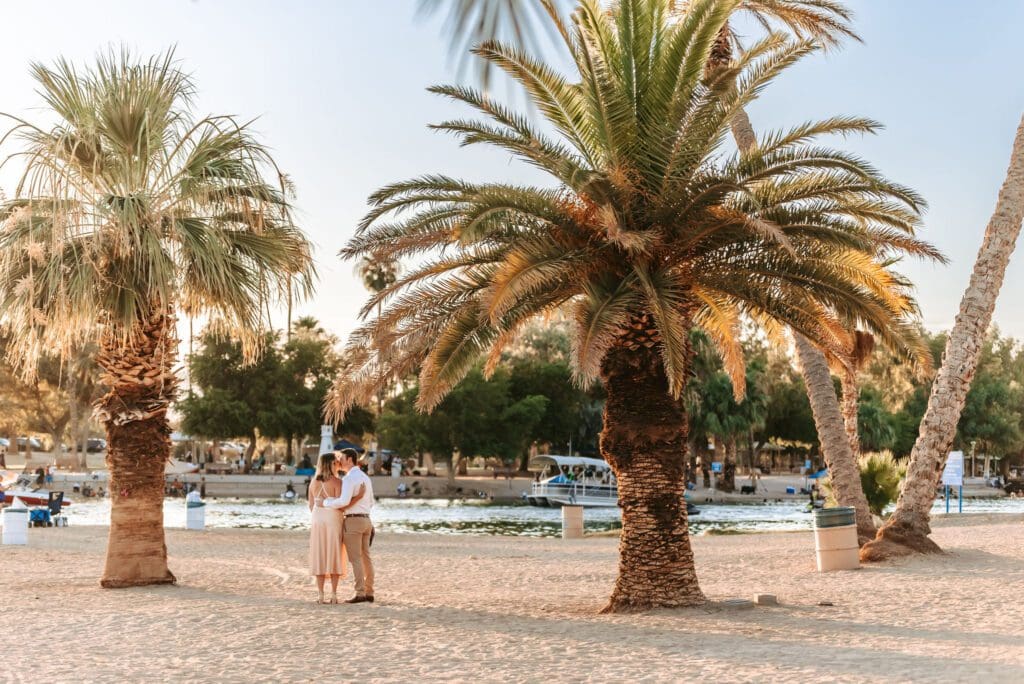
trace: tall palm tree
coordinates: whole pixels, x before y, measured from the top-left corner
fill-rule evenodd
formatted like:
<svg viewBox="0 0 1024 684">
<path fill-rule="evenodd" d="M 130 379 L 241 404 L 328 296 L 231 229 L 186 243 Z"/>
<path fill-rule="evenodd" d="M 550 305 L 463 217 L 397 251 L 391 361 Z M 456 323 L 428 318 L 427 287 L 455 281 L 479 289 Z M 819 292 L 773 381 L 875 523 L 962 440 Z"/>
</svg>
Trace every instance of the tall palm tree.
<svg viewBox="0 0 1024 684">
<path fill-rule="evenodd" d="M 998 197 L 994 213 L 989 222 L 953 328 L 948 337 L 942 363 L 932 387 L 929 400 L 909 462 L 906 479 L 893 514 L 879 531 L 876 540 L 862 548 L 861 559 L 870 561 L 919 552 L 937 552 L 941 549 L 930 538 L 930 512 L 943 463 L 952 444 L 1005 273 L 1024 219 L 1024 117 L 1014 139 L 1008 171 Z"/>
<path fill-rule="evenodd" d="M 873 349 L 874 338 L 868 333 L 856 329 L 857 321 L 847 321 L 843 342 L 834 350 L 820 348 L 796 331 L 792 331 L 798 366 L 803 377 L 824 458 L 828 467 L 834 495 L 840 505 L 855 508 L 859 540 L 862 545 L 874 538 L 876 530 L 860 478 L 858 463 L 860 452 L 857 422 L 859 391 L 856 374 Z M 828 49 L 837 47 L 843 38 L 860 39 L 851 27 L 852 13 L 840 3 L 833 0 L 742 0 L 736 11 L 746 14 L 768 31 L 776 25 L 798 37 L 809 37 Z M 733 50 L 742 48 L 728 23 L 720 32 L 707 67 L 709 77 L 728 67 Z M 919 243 L 914 245 L 878 245 L 878 258 L 891 265 L 894 255 L 910 254 L 945 263 L 945 257 L 930 245 Z M 747 150 L 759 144 L 746 111 L 740 110 L 732 120 L 732 132 L 739 148 Z M 928 355 L 918 354 L 914 366 L 918 375 L 930 369 Z M 836 369 L 841 381 L 841 395 L 837 396 L 830 372 L 830 365 Z"/>
<path fill-rule="evenodd" d="M 824 456 L 834 483 L 833 490 L 839 503 L 856 508 L 859 539 L 864 543 L 873 538 L 876 531 L 860 482 L 857 460 L 859 452 L 855 442 L 848 437 L 850 429 L 856 430 L 855 416 L 858 398 L 855 383 L 850 382 L 851 371 L 846 367 L 847 355 L 841 354 L 837 366 L 843 379 L 843 406 L 833 387 L 828 361 L 824 352 L 797 333 L 793 334 L 799 367 L 804 379 Z M 767 31 L 778 28 L 799 38 L 809 38 L 828 48 L 835 48 L 843 38 L 859 39 L 851 26 L 852 12 L 835 0 L 741 0 L 733 12 L 743 14 Z M 552 18 L 558 18 L 568 3 L 540 0 L 512 3 L 495 3 L 490 0 L 458 0 L 451 3 L 448 25 L 453 51 L 465 45 L 497 38 L 504 28 L 510 28 L 513 39 L 521 46 L 533 34 L 520 29 L 544 7 Z M 705 68 L 705 78 L 721 78 L 720 70 L 729 68 L 734 52 L 743 48 L 728 21 L 719 32 Z M 748 150 L 757 144 L 757 138 L 746 112 L 742 108 L 735 113 L 730 125 L 739 149 Z M 672 13 L 680 17 L 701 4 L 686 0 L 677 0 L 668 9 Z M 481 80 L 486 89 L 493 68 L 487 60 L 480 60 Z M 440 8 L 442 0 L 423 0 L 421 7 Z"/>
<path fill-rule="evenodd" d="M 164 465 L 171 453 L 167 412 L 178 383 L 175 311 L 203 312 L 244 340 L 248 353 L 255 353 L 266 322 L 262 303 L 283 297 L 286 278 L 292 277 L 307 294 L 314 276 L 309 244 L 294 224 L 271 157 L 246 126 L 229 117 L 193 117 L 191 110 L 194 88 L 191 78 L 178 68 L 171 51 L 144 61 L 125 51 L 111 52 L 84 70 L 60 59 L 52 67 L 34 63 L 31 69 L 51 115 L 45 125 L 19 120 L 5 138 L 20 140 L 25 169 L 15 195 L 0 208 L 0 309 L 18 335 L 13 351 L 27 373 L 42 350 L 65 352 L 93 339 L 100 345 L 97 357 L 108 392 L 96 403 L 96 414 L 107 430 L 112 510 L 103 586 L 114 587 L 175 582 L 167 566 L 162 517 Z"/>
<path fill-rule="evenodd" d="M 875 122 L 843 116 L 767 135 L 753 151 L 731 154 L 721 145 L 734 115 L 780 72 L 816 48 L 810 41 L 789 42 L 774 33 L 749 48 L 733 65 L 740 77 L 726 84 L 704 80 L 704 68 L 717 36 L 738 4 L 737 0 L 703 0 L 677 20 L 670 0 L 623 0 L 606 9 L 598 0 L 585 0 L 569 26 L 558 24 L 576 71 L 571 81 L 526 52 L 496 43 L 483 44 L 475 52 L 521 84 L 556 136 L 543 134 L 520 115 L 472 89 L 445 85 L 432 90 L 478 110 L 488 121 L 454 120 L 434 126 L 472 144 L 494 145 L 551 175 L 555 188 L 472 182 L 432 174 L 387 186 L 371 196 L 372 209 L 342 254 L 348 257 L 398 258 L 415 255 L 425 261 L 365 304 L 364 318 L 383 302 L 385 310 L 354 332 L 347 346 L 352 365 L 337 380 L 329 407 L 336 418 L 382 383 L 420 369 L 419 408 L 430 411 L 484 353 L 492 370 L 505 346 L 525 323 L 558 307 L 571 306 L 575 323 L 572 359 L 577 379 L 584 384 L 602 379 L 607 393 L 600 450 L 617 474 L 623 521 L 618 578 L 607 611 L 696 604 L 704 601 L 694 569 L 683 496 L 687 420 L 682 400 L 691 362 L 690 327 L 702 327 L 718 347 L 738 398 L 742 398 L 745 366 L 737 332 L 743 314 L 771 326 L 789 325 L 821 345 L 832 346 L 839 316 L 858 318 L 869 331 L 909 354 L 921 345 L 914 328 L 902 319 L 909 302 L 871 255 L 878 241 L 909 240 L 916 220 L 917 195 L 885 179 L 864 160 L 811 143 L 820 135 L 874 130 Z"/>
<path fill-rule="evenodd" d="M 824 352 L 797 331 L 792 331 L 798 366 L 803 377 L 823 455 L 830 474 L 834 494 L 839 505 L 854 507 L 859 540 L 863 545 L 873 537 L 876 530 L 860 480 L 856 451 L 839 426 L 849 426 L 832 382 L 828 361 Z M 737 7 L 737 11 L 745 11 L 766 29 L 777 23 L 798 36 L 808 34 L 825 47 L 835 47 L 844 36 L 860 40 L 849 25 L 852 16 L 844 6 L 829 0 L 744 0 Z M 734 50 L 740 47 L 729 22 L 720 30 L 706 68 L 706 78 L 712 79 L 729 70 Z M 740 150 L 751 151 L 757 146 L 758 140 L 746 111 L 741 109 L 734 116 L 731 122 L 733 136 Z M 855 411 L 857 397 L 851 398 Z"/>
</svg>

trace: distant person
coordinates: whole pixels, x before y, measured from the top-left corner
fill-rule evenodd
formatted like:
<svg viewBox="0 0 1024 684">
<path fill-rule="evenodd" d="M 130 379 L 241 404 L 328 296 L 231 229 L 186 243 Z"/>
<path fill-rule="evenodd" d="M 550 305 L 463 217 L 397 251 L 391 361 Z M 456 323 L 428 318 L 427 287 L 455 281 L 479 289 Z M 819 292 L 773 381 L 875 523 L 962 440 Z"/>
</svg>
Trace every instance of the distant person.
<svg viewBox="0 0 1024 684">
<path fill-rule="evenodd" d="M 7 469 L 6 458 L 7 451 L 7 447 L 3 445 L 0 445 L 0 469 Z"/>
<path fill-rule="evenodd" d="M 397 494 L 399 498 L 405 498 L 408 490 L 408 486 L 403 482 L 396 487 Z"/>
<path fill-rule="evenodd" d="M 200 487 L 199 489 L 200 493 L 200 497 L 204 499 L 206 498 L 206 484 L 205 477 L 202 477 L 200 481 Z"/>
<path fill-rule="evenodd" d="M 40 467 L 35 470 L 35 484 L 37 488 L 41 487 L 45 484 L 46 478 L 46 474 L 43 468 Z"/>
<path fill-rule="evenodd" d="M 54 478 L 54 474 L 57 468 L 53 465 L 50 465 L 46 470 L 45 481 L 48 488 L 53 484 Z"/>
</svg>

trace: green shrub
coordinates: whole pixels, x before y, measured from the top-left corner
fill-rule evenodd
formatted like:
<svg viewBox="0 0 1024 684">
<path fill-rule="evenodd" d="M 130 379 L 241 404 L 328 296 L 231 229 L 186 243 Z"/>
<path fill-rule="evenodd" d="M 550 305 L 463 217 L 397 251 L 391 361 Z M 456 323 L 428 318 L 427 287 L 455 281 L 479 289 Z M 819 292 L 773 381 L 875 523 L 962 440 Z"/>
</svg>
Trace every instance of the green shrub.
<svg viewBox="0 0 1024 684">
<path fill-rule="evenodd" d="M 883 452 L 863 454 L 859 460 L 861 483 L 871 512 L 875 515 L 881 515 L 883 510 L 890 504 L 896 501 L 900 490 L 900 484 L 906 472 L 906 464 L 898 463 L 890 451 Z"/>
<path fill-rule="evenodd" d="M 898 462 L 889 451 L 862 454 L 858 461 L 862 487 L 871 513 L 880 517 L 885 508 L 898 499 L 900 484 L 906 473 L 906 465 Z M 837 506 L 830 478 L 822 483 L 829 505 Z"/>
</svg>

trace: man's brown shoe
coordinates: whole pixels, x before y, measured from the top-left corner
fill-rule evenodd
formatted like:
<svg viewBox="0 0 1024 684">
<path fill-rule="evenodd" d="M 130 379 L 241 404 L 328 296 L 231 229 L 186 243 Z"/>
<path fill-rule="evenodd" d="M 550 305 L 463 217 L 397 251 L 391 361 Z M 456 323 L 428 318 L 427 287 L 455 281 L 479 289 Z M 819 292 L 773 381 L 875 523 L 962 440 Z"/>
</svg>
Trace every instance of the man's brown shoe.
<svg viewBox="0 0 1024 684">
<path fill-rule="evenodd" d="M 362 596 L 355 596 L 345 601 L 345 603 L 352 604 L 367 602 L 372 602 L 372 597 Z"/>
<path fill-rule="evenodd" d="M 365 598 L 367 602 L 373 603 L 374 601 L 374 596 L 372 595 L 366 595 Z"/>
</svg>

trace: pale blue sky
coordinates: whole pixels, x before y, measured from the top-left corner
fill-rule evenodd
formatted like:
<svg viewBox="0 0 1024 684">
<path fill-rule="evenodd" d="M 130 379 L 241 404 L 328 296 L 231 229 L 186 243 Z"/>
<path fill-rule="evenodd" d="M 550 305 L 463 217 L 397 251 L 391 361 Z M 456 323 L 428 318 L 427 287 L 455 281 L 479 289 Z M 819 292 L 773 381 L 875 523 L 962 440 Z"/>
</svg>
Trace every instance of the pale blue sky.
<svg viewBox="0 0 1024 684">
<path fill-rule="evenodd" d="M 385 183 L 426 172 L 443 172 L 475 179 L 536 179 L 534 172 L 509 162 L 505 155 L 458 148 L 453 141 L 425 127 L 459 112 L 454 106 L 424 91 L 427 86 L 456 79 L 437 20 L 427 23 L 415 20 L 416 0 L 255 2 L 238 0 L 59 1 L 7 5 L 0 16 L 4 29 L 0 47 L 0 110 L 31 117 L 39 102 L 27 73 L 29 62 L 63 55 L 75 61 L 89 60 L 104 46 L 123 43 L 145 54 L 177 45 L 177 55 L 199 85 L 199 110 L 259 118 L 256 125 L 298 187 L 299 218 L 315 243 L 320 280 L 317 296 L 297 311 L 314 315 L 341 337 L 355 324 L 355 314 L 366 295 L 347 264 L 335 257 L 364 212 L 366 195 Z M 927 328 L 939 329 L 951 326 L 1008 161 L 1009 146 L 1024 107 L 1024 40 L 1024 4 L 1018 0 L 863 0 L 851 3 L 864 44 L 848 44 L 839 53 L 813 57 L 784 75 L 749 112 L 757 130 L 839 113 L 868 115 L 887 125 L 879 137 L 839 143 L 866 156 L 892 178 L 919 190 L 930 203 L 922 235 L 939 245 L 953 261 L 948 268 L 910 263 L 905 270 L 916 282 Z M 1024 339 L 1024 253 L 1018 253 L 1010 267 L 995 318 L 1003 331 Z M 0 174 L 0 186 L 11 193 L 10 170 Z"/>
</svg>

